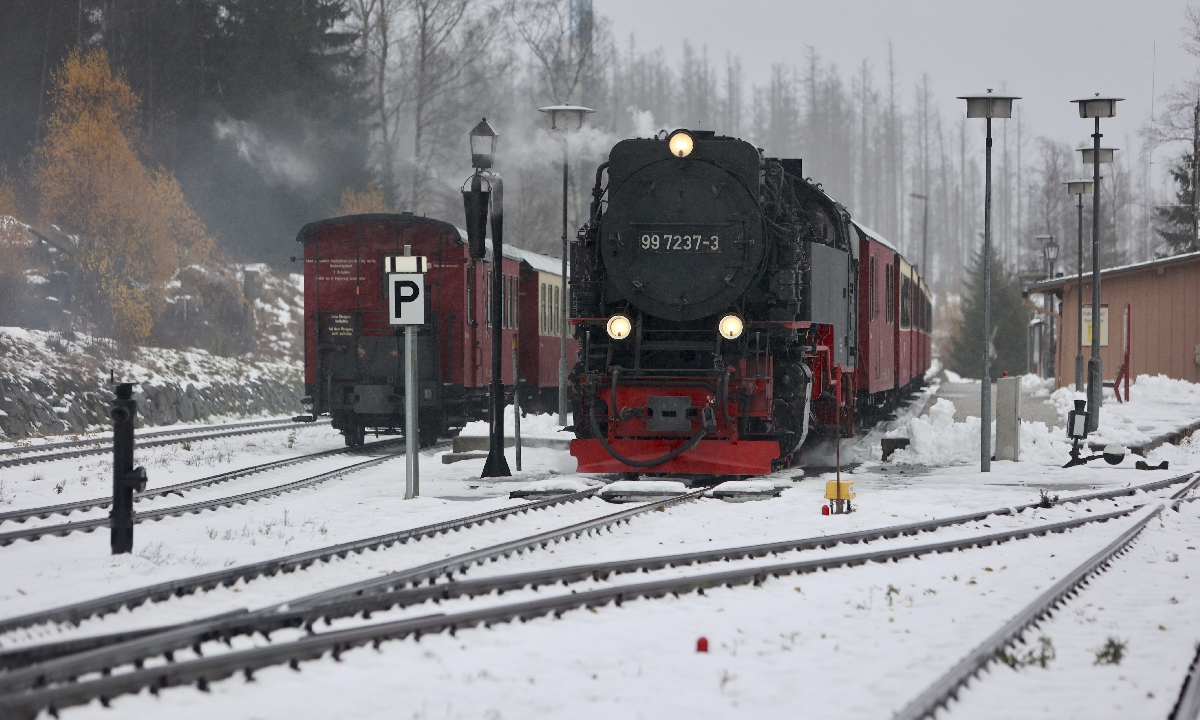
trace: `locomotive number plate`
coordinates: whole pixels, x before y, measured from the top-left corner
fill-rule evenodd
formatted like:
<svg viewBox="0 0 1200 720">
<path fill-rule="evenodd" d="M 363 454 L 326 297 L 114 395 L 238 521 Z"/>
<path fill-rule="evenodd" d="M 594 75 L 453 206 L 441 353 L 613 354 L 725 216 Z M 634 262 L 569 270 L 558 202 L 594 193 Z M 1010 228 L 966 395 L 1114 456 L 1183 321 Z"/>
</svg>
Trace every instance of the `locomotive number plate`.
<svg viewBox="0 0 1200 720">
<path fill-rule="evenodd" d="M 721 253 L 728 244 L 734 241 L 735 237 L 731 227 L 726 226 L 712 227 L 675 227 L 635 227 L 635 241 L 643 252 L 698 253 Z"/>
</svg>

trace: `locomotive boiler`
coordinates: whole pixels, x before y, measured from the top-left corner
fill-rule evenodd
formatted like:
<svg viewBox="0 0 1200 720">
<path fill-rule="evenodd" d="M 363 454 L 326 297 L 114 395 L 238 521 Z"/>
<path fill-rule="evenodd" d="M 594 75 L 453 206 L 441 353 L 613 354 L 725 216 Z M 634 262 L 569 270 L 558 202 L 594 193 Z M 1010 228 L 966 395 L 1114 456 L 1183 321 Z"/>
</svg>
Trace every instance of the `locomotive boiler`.
<svg viewBox="0 0 1200 720">
<path fill-rule="evenodd" d="M 750 142 L 709 132 L 678 130 L 668 136 L 620 141 L 597 171 L 590 220 L 580 231 L 571 258 L 571 313 L 582 352 L 571 376 L 576 436 L 571 449 L 581 472 L 743 476 L 767 473 L 793 462 L 808 434 L 852 436 L 857 405 L 883 409 L 914 383 L 915 373 L 891 375 L 887 389 L 860 371 L 860 340 L 876 341 L 874 327 L 860 329 L 860 315 L 890 291 L 899 299 L 900 284 L 914 294 L 903 305 L 910 309 L 920 287 L 915 272 L 902 284 L 898 252 L 852 221 L 848 211 L 802 174 L 802 160 L 768 158 Z M 865 277 L 859 261 L 863 248 L 894 254 L 886 268 L 871 266 L 870 282 L 888 286 L 860 302 L 859 289 Z M 887 323 L 896 341 L 901 330 L 889 312 Z"/>
</svg>

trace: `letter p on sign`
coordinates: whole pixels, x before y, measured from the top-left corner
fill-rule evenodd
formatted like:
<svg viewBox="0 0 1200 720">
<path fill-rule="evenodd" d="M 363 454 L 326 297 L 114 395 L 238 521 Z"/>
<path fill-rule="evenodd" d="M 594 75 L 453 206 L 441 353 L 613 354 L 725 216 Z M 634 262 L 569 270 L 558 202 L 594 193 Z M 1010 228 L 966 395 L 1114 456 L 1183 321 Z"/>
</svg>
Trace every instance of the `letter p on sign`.
<svg viewBox="0 0 1200 720">
<path fill-rule="evenodd" d="M 421 325 L 425 324 L 424 274 L 420 273 L 387 274 L 389 305 L 389 325 Z"/>
</svg>

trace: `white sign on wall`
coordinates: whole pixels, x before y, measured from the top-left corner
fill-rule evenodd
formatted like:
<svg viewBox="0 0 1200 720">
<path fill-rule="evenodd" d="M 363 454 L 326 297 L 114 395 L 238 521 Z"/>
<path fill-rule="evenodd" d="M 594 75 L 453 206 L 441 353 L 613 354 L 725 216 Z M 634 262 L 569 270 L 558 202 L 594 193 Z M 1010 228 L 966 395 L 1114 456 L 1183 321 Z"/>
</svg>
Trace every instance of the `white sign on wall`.
<svg viewBox="0 0 1200 720">
<path fill-rule="evenodd" d="M 395 273 L 387 275 L 390 325 L 421 325 L 425 324 L 424 275 L 420 273 Z"/>
<path fill-rule="evenodd" d="M 1082 318 L 1084 327 L 1083 330 L 1082 347 L 1090 347 L 1092 343 L 1092 310 L 1090 305 L 1084 305 Z M 1105 305 L 1101 305 L 1100 320 L 1100 345 L 1106 348 L 1109 344 L 1109 308 Z"/>
</svg>

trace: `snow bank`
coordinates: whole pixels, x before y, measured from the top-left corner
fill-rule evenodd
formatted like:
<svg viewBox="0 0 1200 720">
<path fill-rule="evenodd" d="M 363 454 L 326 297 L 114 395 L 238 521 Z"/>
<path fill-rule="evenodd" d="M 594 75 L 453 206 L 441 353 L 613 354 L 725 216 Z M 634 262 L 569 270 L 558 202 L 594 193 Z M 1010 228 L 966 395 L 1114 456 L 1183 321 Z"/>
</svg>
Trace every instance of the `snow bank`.
<svg viewBox="0 0 1200 720">
<path fill-rule="evenodd" d="M 574 439 L 575 436 L 573 432 L 563 430 L 558 424 L 558 414 L 540 414 L 534 415 L 522 413 L 521 430 L 522 438 L 562 438 L 568 440 Z M 489 435 L 489 425 L 487 421 L 473 421 L 465 425 L 459 434 L 464 437 L 485 437 Z M 506 437 L 514 437 L 515 427 L 514 407 L 509 405 L 505 408 L 504 423 L 504 429 Z"/>
<path fill-rule="evenodd" d="M 910 441 L 909 446 L 893 453 L 889 459 L 890 463 L 909 465 L 942 466 L 977 463 L 980 457 L 981 422 L 978 417 L 970 416 L 963 422 L 954 422 L 955 407 L 952 402 L 940 397 L 926 415 L 911 419 L 901 427 L 887 433 L 886 438 L 907 437 Z M 1063 465 L 1067 460 L 1070 446 L 1061 433 L 1055 433 L 1042 422 L 1021 422 L 1021 461 L 1047 465 Z M 993 425 L 993 445 L 995 429 Z"/>
<path fill-rule="evenodd" d="M 740 481 L 728 481 L 721 483 L 713 488 L 713 492 L 721 491 L 728 492 L 762 493 L 771 492 L 780 487 L 791 487 L 791 483 L 786 481 L 777 482 L 770 480 L 742 480 Z"/>
<path fill-rule="evenodd" d="M 1055 378 L 1042 378 L 1035 374 L 1030 373 L 1021 376 L 1021 390 L 1024 395 L 1035 397 L 1049 397 L 1054 390 Z"/>
<path fill-rule="evenodd" d="M 943 371 L 948 382 L 953 383 L 979 383 L 982 382 L 978 379 L 963 378 L 963 377 L 951 370 L 947 369 Z"/>
<path fill-rule="evenodd" d="M 1183 430 L 1200 419 L 1200 385 L 1163 376 L 1140 375 L 1130 384 L 1130 402 L 1118 403 L 1111 388 L 1105 388 L 1099 429 L 1088 438 L 1089 442 L 1104 443 L 1118 443 L 1128 446 L 1142 445 L 1158 437 Z M 1075 392 L 1073 386 L 1061 388 L 1050 395 L 1050 401 L 1055 407 L 1061 424 L 1065 425 L 1067 413 L 1074 408 L 1074 400 L 1086 400 L 1086 394 Z"/>
<path fill-rule="evenodd" d="M 600 480 L 578 476 L 566 477 L 551 478 L 530 482 L 519 489 L 524 491 L 545 492 L 577 492 L 604 484 Z"/>
<path fill-rule="evenodd" d="M 104 342 L 82 333 L 61 333 L 0 326 L 0 413 L 0 437 L 20 438 L 37 434 L 85 431 L 109 426 L 106 411 L 111 398 L 110 377 L 120 382 L 134 382 L 140 421 L 149 426 L 210 420 L 214 418 L 288 414 L 299 410 L 303 386 L 299 362 L 256 362 L 241 358 L 219 357 L 200 350 L 177 350 L 139 347 L 129 359 L 116 358 Z"/>
<path fill-rule="evenodd" d="M 689 491 L 687 487 L 683 482 L 662 480 L 628 480 L 614 482 L 606 486 L 604 490 L 606 494 L 613 493 L 630 492 L 676 493 L 683 494 Z"/>
</svg>

